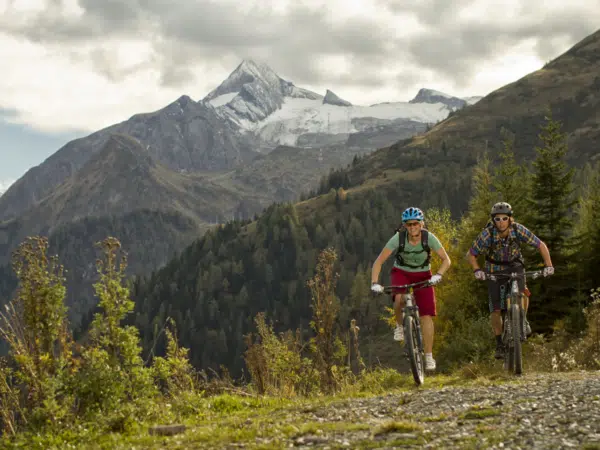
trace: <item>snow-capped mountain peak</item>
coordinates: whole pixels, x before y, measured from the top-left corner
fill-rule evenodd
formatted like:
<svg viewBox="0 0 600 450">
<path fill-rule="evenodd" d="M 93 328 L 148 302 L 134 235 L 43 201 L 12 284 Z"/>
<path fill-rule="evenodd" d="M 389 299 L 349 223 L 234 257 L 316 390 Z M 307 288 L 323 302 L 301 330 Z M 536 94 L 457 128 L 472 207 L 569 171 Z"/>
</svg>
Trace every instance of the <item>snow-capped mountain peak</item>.
<svg viewBox="0 0 600 450">
<path fill-rule="evenodd" d="M 447 117 L 450 112 L 468 105 L 465 100 L 431 89 L 420 89 L 416 97 L 409 102 L 390 102 L 369 106 L 354 105 L 348 101 L 339 97 L 328 88 L 324 96 L 296 86 L 291 82 L 280 77 L 266 64 L 247 59 L 242 61 L 228 77 L 201 101 L 214 109 L 218 115 L 243 132 L 250 132 L 262 140 L 267 146 L 284 145 L 302 145 L 301 142 L 317 142 L 315 136 L 335 136 L 339 140 L 345 139 L 352 134 L 403 121 L 415 123 L 434 123 Z M 332 138 L 322 138 L 329 142 Z"/>
<path fill-rule="evenodd" d="M 246 84 L 258 82 L 269 86 L 276 87 L 280 84 L 280 78 L 270 67 L 263 63 L 258 63 L 252 60 L 243 60 L 233 72 L 215 89 L 208 94 L 204 100 L 209 101 L 213 100 L 220 96 L 235 93 L 239 93 Z"/>
<path fill-rule="evenodd" d="M 244 60 L 218 87 L 207 95 L 203 100 L 219 110 L 220 114 L 245 129 L 252 129 L 253 125 L 266 118 L 281 107 L 286 97 L 295 98 L 322 99 L 323 96 L 307 90 L 296 87 L 292 82 L 282 79 L 268 65 L 250 60 Z"/>
<path fill-rule="evenodd" d="M 269 77 L 271 76 L 277 78 L 277 75 L 267 64 L 248 59 L 244 59 L 240 64 L 237 69 L 238 71 L 252 74 L 258 77 Z"/>
</svg>

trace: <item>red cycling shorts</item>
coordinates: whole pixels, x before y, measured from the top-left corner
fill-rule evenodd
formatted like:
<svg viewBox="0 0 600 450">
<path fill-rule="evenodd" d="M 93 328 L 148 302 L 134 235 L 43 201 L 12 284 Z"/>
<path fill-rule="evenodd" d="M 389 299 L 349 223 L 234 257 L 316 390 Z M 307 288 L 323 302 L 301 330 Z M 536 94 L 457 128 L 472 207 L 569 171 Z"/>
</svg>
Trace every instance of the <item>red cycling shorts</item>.
<svg viewBox="0 0 600 450">
<path fill-rule="evenodd" d="M 436 308 L 435 293 L 432 285 L 424 288 L 416 287 L 413 292 L 419 311 L 419 316 L 436 316 Z M 410 284 L 428 280 L 430 279 L 432 275 L 431 271 L 415 272 L 410 272 L 394 267 L 391 271 L 391 285 L 396 286 Z M 407 289 L 396 289 L 394 293 L 405 293 Z M 392 296 L 392 301 L 394 297 Z"/>
</svg>

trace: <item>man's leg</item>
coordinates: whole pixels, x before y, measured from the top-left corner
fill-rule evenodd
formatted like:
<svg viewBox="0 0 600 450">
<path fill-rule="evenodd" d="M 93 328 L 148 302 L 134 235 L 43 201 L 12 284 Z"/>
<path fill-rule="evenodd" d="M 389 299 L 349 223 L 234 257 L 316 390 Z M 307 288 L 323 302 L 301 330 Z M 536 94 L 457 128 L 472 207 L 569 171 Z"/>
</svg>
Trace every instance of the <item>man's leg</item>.
<svg viewBox="0 0 600 450">
<path fill-rule="evenodd" d="M 528 321 L 527 316 L 529 304 L 529 296 L 524 293 L 522 296 L 523 307 L 524 311 L 525 331 L 528 337 L 532 332 L 531 327 Z"/>
<path fill-rule="evenodd" d="M 490 322 L 495 338 L 496 344 L 495 359 L 502 359 L 504 356 L 504 351 L 502 341 L 502 325 L 503 327 L 501 312 L 502 307 L 501 286 L 497 281 L 488 280 L 488 295 L 490 315 Z"/>
<path fill-rule="evenodd" d="M 503 324 L 500 310 L 496 310 L 490 313 L 491 324 L 494 334 L 496 343 L 495 359 L 502 359 L 504 356 L 504 350 L 502 342 L 502 328 Z"/>
<path fill-rule="evenodd" d="M 528 289 L 526 286 L 526 281 L 524 276 L 523 278 L 519 280 L 519 288 L 522 293 L 523 291 L 522 298 L 522 302 L 524 311 L 525 331 L 528 337 L 532 332 L 531 327 L 528 321 L 527 316 L 529 304 L 529 297 L 528 293 L 529 293 Z M 524 273 L 524 268 L 523 271 Z"/>
<path fill-rule="evenodd" d="M 494 334 L 496 337 L 501 336 L 502 332 L 502 324 L 503 326 L 501 312 L 500 310 L 494 310 L 490 315 L 491 320 L 491 324 Z"/>
</svg>

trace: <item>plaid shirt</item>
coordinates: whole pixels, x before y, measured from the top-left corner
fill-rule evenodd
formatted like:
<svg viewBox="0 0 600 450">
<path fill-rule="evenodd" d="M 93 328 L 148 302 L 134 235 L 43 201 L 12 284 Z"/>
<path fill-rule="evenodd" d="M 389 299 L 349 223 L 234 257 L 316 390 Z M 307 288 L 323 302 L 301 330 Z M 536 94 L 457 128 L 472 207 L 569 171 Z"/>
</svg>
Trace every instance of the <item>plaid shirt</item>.
<svg viewBox="0 0 600 450">
<path fill-rule="evenodd" d="M 520 224 L 516 223 L 510 226 L 507 238 L 501 238 L 496 227 L 488 228 L 484 228 L 472 245 L 469 251 L 472 255 L 477 256 L 483 253 L 492 260 L 505 262 L 522 260 L 522 255 L 520 249 L 520 243 L 525 243 L 539 249 L 541 243 L 540 239 L 524 226 Z M 486 259 L 485 270 L 492 273 L 508 268 L 506 265 L 494 264 Z"/>
</svg>

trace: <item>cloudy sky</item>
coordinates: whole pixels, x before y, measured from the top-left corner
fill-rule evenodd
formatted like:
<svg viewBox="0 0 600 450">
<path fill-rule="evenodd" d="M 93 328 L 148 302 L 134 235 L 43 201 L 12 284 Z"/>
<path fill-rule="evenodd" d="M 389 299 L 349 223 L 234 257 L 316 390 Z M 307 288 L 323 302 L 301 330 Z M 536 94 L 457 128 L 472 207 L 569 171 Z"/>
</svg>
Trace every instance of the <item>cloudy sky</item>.
<svg viewBox="0 0 600 450">
<path fill-rule="evenodd" d="M 265 62 L 282 77 L 308 89 L 323 93 L 328 88 L 355 104 L 369 104 L 384 101 L 409 101 L 422 86 L 459 96 L 484 95 L 535 70 L 600 27 L 600 10 L 597 0 L 423 0 L 410 2 L 401 0 L 0 0 L 0 187 L 40 162 L 69 140 L 126 119 L 136 113 L 159 109 L 185 93 L 197 101 L 218 85 L 245 58 Z"/>
</svg>

